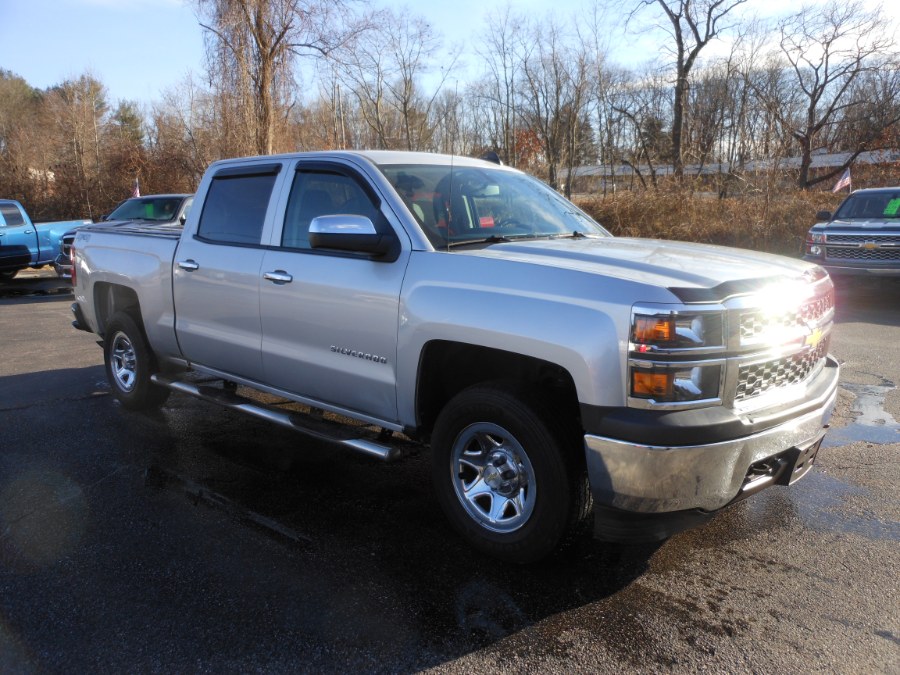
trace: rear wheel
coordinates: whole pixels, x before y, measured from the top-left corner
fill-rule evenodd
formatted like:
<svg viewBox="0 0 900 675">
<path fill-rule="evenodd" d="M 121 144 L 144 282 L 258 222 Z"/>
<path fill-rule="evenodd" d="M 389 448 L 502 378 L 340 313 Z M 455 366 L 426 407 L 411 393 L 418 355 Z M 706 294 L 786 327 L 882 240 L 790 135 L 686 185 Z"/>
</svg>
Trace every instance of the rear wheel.
<svg viewBox="0 0 900 675">
<path fill-rule="evenodd" d="M 138 410 L 158 407 L 164 403 L 170 394 L 169 390 L 154 384 L 150 378 L 157 368 L 155 359 L 150 349 L 143 332 L 133 318 L 125 312 L 117 312 L 110 320 L 107 326 L 104 339 L 104 358 L 107 377 L 114 395 L 127 409 Z"/>
<path fill-rule="evenodd" d="M 452 525 L 476 547 L 492 556 L 517 563 L 530 563 L 545 557 L 571 541 L 580 533 L 591 514 L 590 494 L 576 434 L 562 416 L 552 411 L 537 393 L 496 384 L 476 386 L 463 391 L 450 401 L 438 417 L 432 439 L 433 477 L 438 498 Z"/>
</svg>

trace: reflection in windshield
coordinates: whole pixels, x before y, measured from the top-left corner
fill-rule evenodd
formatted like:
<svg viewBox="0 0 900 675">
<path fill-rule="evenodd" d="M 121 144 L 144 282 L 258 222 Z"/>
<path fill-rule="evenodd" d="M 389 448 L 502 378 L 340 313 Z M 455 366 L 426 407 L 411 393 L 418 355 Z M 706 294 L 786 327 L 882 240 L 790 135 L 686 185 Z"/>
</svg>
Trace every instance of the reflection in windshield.
<svg viewBox="0 0 900 675">
<path fill-rule="evenodd" d="M 126 200 L 109 215 L 107 220 L 144 220 L 162 222 L 173 221 L 183 198 L 173 197 L 152 197 L 150 198 L 137 198 Z"/>
<path fill-rule="evenodd" d="M 894 190 L 884 190 L 880 191 L 854 193 L 843 202 L 835 215 L 835 219 L 844 220 L 880 220 L 900 218 L 900 191 Z"/>
<path fill-rule="evenodd" d="M 397 191 L 434 246 L 440 248 L 468 242 L 501 242 L 527 238 L 580 235 L 609 236 L 608 232 L 569 202 L 541 182 L 522 173 L 481 167 L 452 167 L 448 165 L 380 165 L 381 170 Z"/>
</svg>

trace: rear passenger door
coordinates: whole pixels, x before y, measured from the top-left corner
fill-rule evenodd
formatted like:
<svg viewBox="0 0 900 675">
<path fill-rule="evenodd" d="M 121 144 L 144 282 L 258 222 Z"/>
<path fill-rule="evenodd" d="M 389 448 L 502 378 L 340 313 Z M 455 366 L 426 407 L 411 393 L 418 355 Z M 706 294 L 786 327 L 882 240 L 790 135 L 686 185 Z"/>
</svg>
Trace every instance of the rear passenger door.
<svg viewBox="0 0 900 675">
<path fill-rule="evenodd" d="M 263 259 L 260 304 L 262 331 L 262 357 L 266 383 L 334 408 L 359 413 L 390 422 L 397 419 L 396 384 L 396 359 L 400 291 L 409 256 L 409 240 L 388 209 L 383 209 L 380 197 L 358 171 L 348 164 L 298 161 L 292 176 L 285 176 L 285 187 L 290 186 L 290 192 L 282 198 L 284 219 L 274 226 L 271 244 Z M 392 231 L 401 240 L 399 258 L 388 262 L 368 255 L 311 248 L 309 241 L 310 221 L 319 215 L 362 215 L 370 219 L 379 233 Z"/>
<path fill-rule="evenodd" d="M 177 339 L 183 356 L 191 362 L 217 371 L 251 380 L 260 380 L 262 376 L 259 294 L 262 261 L 265 253 L 262 243 L 271 226 L 270 207 L 281 170 L 281 163 L 255 164 L 224 168 L 215 173 L 208 188 L 196 228 L 184 232 L 176 252 L 173 279 Z"/>
</svg>

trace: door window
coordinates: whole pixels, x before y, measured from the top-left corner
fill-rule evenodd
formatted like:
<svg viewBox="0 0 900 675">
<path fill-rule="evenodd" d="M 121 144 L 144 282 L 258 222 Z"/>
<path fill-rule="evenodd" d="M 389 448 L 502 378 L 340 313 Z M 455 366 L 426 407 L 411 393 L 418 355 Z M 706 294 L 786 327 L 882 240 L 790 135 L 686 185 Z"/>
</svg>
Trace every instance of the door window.
<svg viewBox="0 0 900 675">
<path fill-rule="evenodd" d="M 5 226 L 13 227 L 16 226 L 24 225 L 24 220 L 18 208 L 11 204 L 2 204 L 0 207 L 0 227 Z"/>
<path fill-rule="evenodd" d="M 336 172 L 300 170 L 296 173 L 287 205 L 281 243 L 282 247 L 298 249 L 309 249 L 309 229 L 311 221 L 318 216 L 343 214 L 364 216 L 370 219 L 379 233 L 386 232 L 389 226 L 373 200 L 354 178 Z"/>
</svg>

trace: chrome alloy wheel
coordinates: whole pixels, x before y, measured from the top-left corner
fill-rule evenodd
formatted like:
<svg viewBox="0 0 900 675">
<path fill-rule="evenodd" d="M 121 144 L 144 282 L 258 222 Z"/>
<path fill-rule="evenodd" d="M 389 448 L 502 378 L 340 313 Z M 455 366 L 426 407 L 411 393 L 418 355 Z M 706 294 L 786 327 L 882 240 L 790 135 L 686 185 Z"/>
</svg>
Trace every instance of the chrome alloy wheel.
<svg viewBox="0 0 900 675">
<path fill-rule="evenodd" d="M 134 348 L 128 336 L 123 332 L 117 332 L 113 337 L 112 352 L 111 357 L 112 373 L 117 386 L 124 392 L 130 392 L 135 388 L 137 362 Z"/>
<path fill-rule="evenodd" d="M 492 423 L 475 423 L 463 429 L 454 441 L 451 457 L 451 468 L 455 493 L 467 514 L 486 529 L 500 533 L 509 533 L 521 528 L 529 519 L 534 509 L 536 494 L 535 474 L 529 458 L 520 443 L 504 428 Z"/>
</svg>

